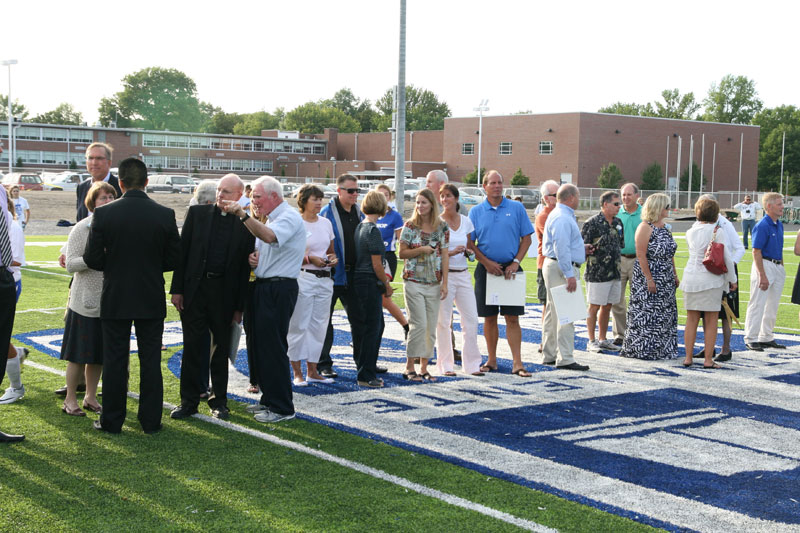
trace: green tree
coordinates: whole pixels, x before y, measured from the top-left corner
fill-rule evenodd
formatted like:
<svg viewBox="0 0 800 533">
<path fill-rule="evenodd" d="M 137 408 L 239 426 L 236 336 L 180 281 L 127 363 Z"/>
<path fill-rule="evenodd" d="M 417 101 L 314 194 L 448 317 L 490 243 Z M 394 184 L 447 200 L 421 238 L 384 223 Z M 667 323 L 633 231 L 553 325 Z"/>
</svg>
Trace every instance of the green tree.
<svg viewBox="0 0 800 533">
<path fill-rule="evenodd" d="M 663 190 L 665 185 L 661 164 L 655 162 L 644 169 L 642 176 L 641 186 L 642 190 Z"/>
<path fill-rule="evenodd" d="M 719 84 L 712 83 L 707 96 L 703 102 L 705 109 L 703 120 L 724 123 L 750 124 L 755 116 L 763 107 L 763 102 L 758 96 L 755 86 L 755 82 L 743 76 L 735 76 L 728 74 L 722 78 Z"/>
<path fill-rule="evenodd" d="M 19 102 L 16 98 L 12 103 L 12 113 L 15 118 L 23 121 L 27 120 L 29 113 L 25 106 L 19 103 Z M 0 94 L 0 121 L 8 121 L 8 96 L 6 95 Z"/>
<path fill-rule="evenodd" d="M 692 176 L 691 191 L 700 191 L 701 172 L 699 167 L 696 162 L 692 162 Z M 688 165 L 681 174 L 680 183 L 680 190 L 684 191 L 688 190 L 689 182 L 689 169 Z M 704 190 L 710 187 L 705 176 L 703 176 L 703 186 Z"/>
<path fill-rule="evenodd" d="M 259 111 L 257 112 L 243 115 L 240 121 L 234 125 L 232 133 L 239 135 L 261 136 L 261 130 L 278 129 L 280 119 L 265 111 Z"/>
<path fill-rule="evenodd" d="M 62 103 L 53 110 L 36 116 L 32 120 L 33 122 L 45 124 L 74 125 L 80 125 L 83 121 L 82 113 L 76 111 L 69 103 Z"/>
<path fill-rule="evenodd" d="M 510 183 L 513 186 L 524 186 L 529 184 L 530 180 L 528 176 L 523 173 L 521 167 L 517 169 L 517 170 L 512 177 Z"/>
<path fill-rule="evenodd" d="M 321 101 L 322 104 L 339 109 L 352 118 L 358 121 L 362 132 L 368 132 L 373 131 L 374 124 L 377 117 L 377 113 L 368 99 L 358 99 L 349 88 L 343 88 L 336 92 L 331 99 Z"/>
<path fill-rule="evenodd" d="M 233 134 L 236 125 L 243 121 L 244 115 L 237 113 L 227 113 L 218 108 L 211 116 L 204 129 L 206 133 L 221 134 Z"/>
<path fill-rule="evenodd" d="M 463 178 L 463 183 L 470 184 L 478 184 L 482 179 L 486 171 L 486 167 L 481 167 L 480 172 L 480 181 L 478 178 L 477 164 L 474 169 L 465 175 L 464 180 Z"/>
<path fill-rule="evenodd" d="M 642 104 L 618 102 L 599 109 L 598 113 L 604 113 L 637 116 L 656 116 L 651 103 L 640 105 Z"/>
<path fill-rule="evenodd" d="M 622 183 L 623 179 L 621 172 L 615 163 L 609 163 L 608 165 L 602 167 L 597 181 L 598 187 L 603 188 L 608 188 L 613 189 L 618 188 L 619 184 Z"/>
<path fill-rule="evenodd" d="M 692 120 L 696 119 L 695 114 L 701 106 L 696 101 L 692 91 L 682 96 L 677 88 L 670 90 L 664 90 L 661 94 L 664 102 L 655 102 L 655 116 L 666 118 Z"/>
<path fill-rule="evenodd" d="M 754 124 L 760 126 L 760 142 L 758 172 L 758 190 L 780 190 L 781 153 L 783 148 L 783 135 L 786 131 L 786 138 L 784 164 L 784 182 L 787 175 L 800 176 L 800 142 L 798 142 L 798 133 L 800 129 L 800 109 L 790 105 L 786 105 L 773 108 L 763 109 L 753 119 Z M 789 188 L 791 195 L 792 188 L 791 184 Z"/>
<path fill-rule="evenodd" d="M 410 84 L 406 88 L 406 131 L 439 130 L 444 128 L 444 119 L 451 116 L 451 111 L 447 104 L 439 99 L 431 90 L 417 88 Z M 379 114 L 374 125 L 376 131 L 384 131 L 390 128 L 393 109 L 393 90 L 389 89 L 376 103 Z"/>
<path fill-rule="evenodd" d="M 331 107 L 317 102 L 308 102 L 287 113 L 283 121 L 283 128 L 290 130 L 295 130 L 305 133 L 323 133 L 324 128 L 335 128 L 344 133 L 360 132 L 360 123 L 338 108 Z"/>
<path fill-rule="evenodd" d="M 159 130 L 186 131 L 192 132 L 201 131 L 209 121 L 213 107 L 199 101 L 195 82 L 185 74 L 177 70 L 158 67 L 149 67 L 125 76 L 122 81 L 123 89 L 111 98 L 102 98 L 99 109 L 101 123 L 109 123 L 116 118 L 118 126 L 131 126 Z"/>
</svg>

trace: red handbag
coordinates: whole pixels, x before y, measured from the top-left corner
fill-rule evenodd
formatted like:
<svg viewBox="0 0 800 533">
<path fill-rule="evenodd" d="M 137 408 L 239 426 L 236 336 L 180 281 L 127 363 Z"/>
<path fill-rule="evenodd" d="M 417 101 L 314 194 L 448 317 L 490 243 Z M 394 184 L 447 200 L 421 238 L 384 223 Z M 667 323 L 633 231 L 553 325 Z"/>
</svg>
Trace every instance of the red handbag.
<svg viewBox="0 0 800 533">
<path fill-rule="evenodd" d="M 712 238 L 707 247 L 704 255 L 703 264 L 707 270 L 713 274 L 721 275 L 728 271 L 724 261 L 724 244 L 716 242 L 716 234 L 720 226 L 718 223 L 714 230 Z"/>
</svg>

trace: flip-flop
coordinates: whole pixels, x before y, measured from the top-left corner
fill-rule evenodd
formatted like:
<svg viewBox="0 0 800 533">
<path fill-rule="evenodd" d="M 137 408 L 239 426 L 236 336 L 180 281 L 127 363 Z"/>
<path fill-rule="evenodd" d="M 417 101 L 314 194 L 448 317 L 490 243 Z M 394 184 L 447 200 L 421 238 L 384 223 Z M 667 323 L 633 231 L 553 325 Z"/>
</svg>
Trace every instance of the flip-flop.
<svg viewBox="0 0 800 533">
<path fill-rule="evenodd" d="M 424 380 L 433 382 L 437 381 L 437 378 L 433 376 L 428 372 L 423 373 L 425 374 L 418 375 Z"/>
<path fill-rule="evenodd" d="M 485 376 L 485 373 L 480 371 L 476 372 L 471 373 L 472 376 Z"/>
<path fill-rule="evenodd" d="M 498 371 L 497 366 L 493 367 L 487 364 L 485 364 L 480 367 L 480 371 L 483 372 L 494 372 Z"/>
<path fill-rule="evenodd" d="M 693 364 L 693 362 L 689 362 L 688 364 L 685 362 L 683 362 L 682 365 L 687 368 L 692 366 Z"/>
<path fill-rule="evenodd" d="M 411 372 L 405 372 L 401 374 L 404 380 L 419 382 L 423 381 L 423 378 L 418 374 L 414 371 L 409 371 Z"/>
<path fill-rule="evenodd" d="M 443 374 L 443 375 L 447 377 L 454 377 L 458 375 L 454 372 L 452 371 L 448 371 Z"/>
<path fill-rule="evenodd" d="M 703 368 L 706 369 L 719 369 L 723 368 L 719 365 L 715 363 L 710 366 L 703 365 Z"/>
<path fill-rule="evenodd" d="M 530 377 L 533 375 L 532 374 L 528 372 L 523 368 L 521 368 L 513 371 L 512 370 L 512 374 L 521 377 L 525 378 L 526 377 Z"/>
</svg>

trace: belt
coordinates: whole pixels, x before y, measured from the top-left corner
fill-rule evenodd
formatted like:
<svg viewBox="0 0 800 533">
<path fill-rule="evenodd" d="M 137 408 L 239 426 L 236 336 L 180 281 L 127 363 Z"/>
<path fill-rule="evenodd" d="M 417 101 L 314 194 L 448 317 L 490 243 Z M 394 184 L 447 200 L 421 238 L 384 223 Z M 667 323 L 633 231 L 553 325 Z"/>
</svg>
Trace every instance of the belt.
<svg viewBox="0 0 800 533">
<path fill-rule="evenodd" d="M 213 279 L 222 278 L 224 275 L 224 273 L 209 272 L 205 272 L 203 275 L 204 278 Z"/>
<path fill-rule="evenodd" d="M 301 271 L 309 273 L 319 278 L 330 278 L 332 273 L 328 270 L 324 270 L 310 269 L 301 268 Z"/>
<path fill-rule="evenodd" d="M 296 278 L 284 277 L 269 277 L 265 278 L 256 278 L 255 283 L 269 283 L 273 282 L 292 281 L 296 281 Z"/>
<path fill-rule="evenodd" d="M 780 260 L 769 258 L 763 257 L 763 260 L 765 260 L 773 263 L 778 265 L 782 265 L 783 264 L 782 260 Z"/>
<path fill-rule="evenodd" d="M 452 269 L 448 269 L 448 272 L 451 273 L 458 273 L 463 272 L 467 270 L 467 268 L 462 269 L 456 270 Z"/>
<path fill-rule="evenodd" d="M 631 259 L 636 258 L 636 254 L 621 254 L 622 257 L 629 258 Z"/>
<path fill-rule="evenodd" d="M 574 262 L 572 262 L 572 266 L 579 268 L 581 267 L 581 264 Z M 548 259 L 558 262 L 558 259 L 553 257 L 545 256 Z"/>
</svg>

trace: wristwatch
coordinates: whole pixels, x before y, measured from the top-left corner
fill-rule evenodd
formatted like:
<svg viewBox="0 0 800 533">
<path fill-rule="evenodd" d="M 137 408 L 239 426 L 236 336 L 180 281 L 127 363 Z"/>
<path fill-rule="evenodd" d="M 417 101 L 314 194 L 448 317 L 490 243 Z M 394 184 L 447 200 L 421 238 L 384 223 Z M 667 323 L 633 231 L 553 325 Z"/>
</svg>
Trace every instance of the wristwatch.
<svg viewBox="0 0 800 533">
<path fill-rule="evenodd" d="M 512 261 L 515 263 L 519 264 L 518 265 L 520 264 L 520 260 L 516 258 L 515 257 Z"/>
<path fill-rule="evenodd" d="M 242 217 L 240 217 L 241 222 L 246 222 L 246 220 L 250 218 L 250 214 L 245 211 L 244 216 Z"/>
</svg>

